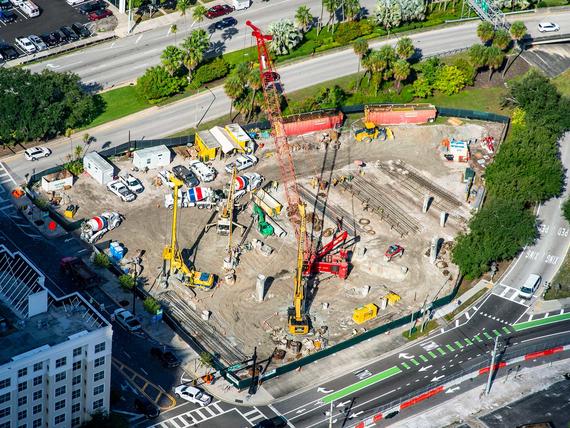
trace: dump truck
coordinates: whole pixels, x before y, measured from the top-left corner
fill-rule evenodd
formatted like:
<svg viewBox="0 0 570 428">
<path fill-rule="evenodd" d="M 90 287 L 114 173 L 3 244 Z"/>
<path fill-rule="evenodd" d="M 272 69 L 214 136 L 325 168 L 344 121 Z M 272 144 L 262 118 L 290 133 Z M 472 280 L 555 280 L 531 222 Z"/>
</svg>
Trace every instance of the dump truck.
<svg viewBox="0 0 570 428">
<path fill-rule="evenodd" d="M 262 189 L 257 189 L 252 192 L 252 198 L 253 202 L 259 206 L 267 215 L 271 217 L 275 217 L 279 215 L 282 209 L 282 205 L 266 191 Z"/>
<path fill-rule="evenodd" d="M 72 256 L 70 257 L 65 257 L 60 260 L 60 270 L 72 279 L 73 283 L 80 289 L 84 290 L 98 284 L 100 280 L 99 276 L 95 273 L 85 264 L 81 258 Z"/>
</svg>

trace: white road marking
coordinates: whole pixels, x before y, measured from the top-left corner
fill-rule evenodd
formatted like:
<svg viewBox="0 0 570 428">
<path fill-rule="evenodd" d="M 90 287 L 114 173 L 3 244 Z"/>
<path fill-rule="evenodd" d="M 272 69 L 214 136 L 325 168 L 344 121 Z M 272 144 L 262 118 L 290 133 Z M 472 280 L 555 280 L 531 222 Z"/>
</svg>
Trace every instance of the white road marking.
<svg viewBox="0 0 570 428">
<path fill-rule="evenodd" d="M 135 44 L 138 44 L 141 39 L 143 38 L 143 34 L 142 34 L 136 39 Z"/>
<path fill-rule="evenodd" d="M 568 334 L 567 330 L 562 332 L 559 332 L 546 335 L 538 337 L 522 340 L 521 343 L 532 341 L 548 337 L 563 334 Z"/>
</svg>

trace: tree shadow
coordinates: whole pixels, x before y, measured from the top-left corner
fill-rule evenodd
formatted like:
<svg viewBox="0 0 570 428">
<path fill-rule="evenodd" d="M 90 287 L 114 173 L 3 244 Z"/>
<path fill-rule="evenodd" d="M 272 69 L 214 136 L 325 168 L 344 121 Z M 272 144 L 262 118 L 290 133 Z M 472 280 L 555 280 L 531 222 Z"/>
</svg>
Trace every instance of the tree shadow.
<svg viewBox="0 0 570 428">
<path fill-rule="evenodd" d="M 238 34 L 238 30 L 234 27 L 230 27 L 225 29 L 221 36 L 223 41 L 230 40 L 237 34 Z"/>
<path fill-rule="evenodd" d="M 227 48 L 225 43 L 222 41 L 217 41 L 212 43 L 211 43 L 210 47 L 206 53 L 208 57 L 212 57 L 221 55 L 225 52 Z"/>
</svg>

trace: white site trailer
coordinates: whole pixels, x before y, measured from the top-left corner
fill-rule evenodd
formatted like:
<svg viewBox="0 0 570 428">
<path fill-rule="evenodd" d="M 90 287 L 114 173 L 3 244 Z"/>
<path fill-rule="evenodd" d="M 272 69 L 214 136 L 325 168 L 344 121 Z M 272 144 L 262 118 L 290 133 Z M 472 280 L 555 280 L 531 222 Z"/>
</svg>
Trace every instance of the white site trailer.
<svg viewBox="0 0 570 428">
<path fill-rule="evenodd" d="M 153 147 L 151 147 L 135 151 L 133 155 L 133 166 L 134 166 L 141 170 L 159 168 L 167 166 L 171 163 L 171 151 L 164 145 Z"/>
<path fill-rule="evenodd" d="M 251 5 L 251 0 L 232 0 L 232 6 L 233 6 L 235 10 L 241 10 L 249 8 Z"/>
<path fill-rule="evenodd" d="M 102 157 L 99 153 L 95 152 L 91 152 L 84 155 L 83 161 L 84 171 L 88 173 L 92 177 L 100 184 L 105 185 L 114 179 L 115 174 L 115 170 L 114 166 Z"/>
</svg>

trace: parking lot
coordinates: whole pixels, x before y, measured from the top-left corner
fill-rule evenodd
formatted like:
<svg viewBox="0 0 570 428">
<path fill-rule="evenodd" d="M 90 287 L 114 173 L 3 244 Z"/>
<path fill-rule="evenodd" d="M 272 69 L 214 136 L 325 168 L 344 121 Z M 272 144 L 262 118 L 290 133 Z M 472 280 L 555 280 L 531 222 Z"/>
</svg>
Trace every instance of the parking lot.
<svg viewBox="0 0 570 428">
<path fill-rule="evenodd" d="M 17 16 L 16 22 L 6 23 L 0 20 L 0 40 L 1 42 L 15 47 L 19 54 L 23 55 L 27 54 L 21 48 L 16 45 L 14 39 L 17 37 L 26 37 L 32 34 L 39 35 L 46 33 L 50 33 L 59 29 L 63 26 L 70 26 L 74 23 L 78 22 L 84 24 L 89 28 L 93 27 L 86 15 L 82 15 L 78 10 L 81 5 L 71 6 L 67 4 L 65 0 L 33 0 L 36 5 L 40 8 L 41 12 L 39 16 L 34 18 L 30 18 L 17 7 L 11 9 Z"/>
</svg>

